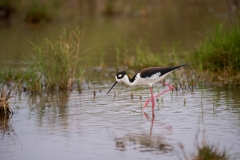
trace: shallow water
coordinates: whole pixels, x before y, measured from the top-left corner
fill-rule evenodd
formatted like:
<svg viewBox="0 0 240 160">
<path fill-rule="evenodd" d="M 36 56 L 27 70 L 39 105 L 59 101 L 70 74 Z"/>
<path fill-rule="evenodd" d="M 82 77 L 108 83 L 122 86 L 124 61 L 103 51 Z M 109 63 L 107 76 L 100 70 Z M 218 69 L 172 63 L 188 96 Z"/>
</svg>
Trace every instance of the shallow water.
<svg viewBox="0 0 240 160">
<path fill-rule="evenodd" d="M 149 96 L 148 88 L 143 87 L 142 91 L 138 88 L 133 89 L 120 84 L 115 90 L 117 94 L 114 100 L 114 90 L 108 96 L 106 93 L 109 88 L 108 84 L 101 85 L 94 84 L 96 95 L 95 100 L 93 94 L 93 85 L 85 86 L 81 94 L 76 91 L 55 95 L 29 96 L 24 94 L 18 95 L 11 100 L 11 106 L 15 113 L 9 121 L 4 124 L 0 123 L 1 138 L 0 139 L 0 160 L 15 159 L 104 159 L 176 159 L 183 158 L 183 153 L 178 144 L 182 143 L 188 156 L 196 152 L 196 135 L 199 133 L 198 137 L 200 145 L 203 139 L 210 143 L 220 145 L 219 150 L 225 148 L 232 157 L 230 157 L 240 159 L 240 140 L 239 136 L 240 130 L 240 104 L 239 91 L 239 86 L 235 86 L 233 90 L 220 85 L 212 88 L 206 88 L 202 94 L 201 90 L 181 92 L 166 93 L 157 103 L 155 107 L 155 117 L 153 118 L 150 103 L 147 108 L 142 110 L 143 103 Z M 132 100 L 130 95 L 131 91 L 134 95 Z M 139 99 L 141 92 L 142 92 L 142 101 Z M 160 86 L 162 91 L 165 88 Z M 184 98 L 187 100 L 184 105 Z M 201 98 L 203 96 L 201 105 Z"/>
</svg>

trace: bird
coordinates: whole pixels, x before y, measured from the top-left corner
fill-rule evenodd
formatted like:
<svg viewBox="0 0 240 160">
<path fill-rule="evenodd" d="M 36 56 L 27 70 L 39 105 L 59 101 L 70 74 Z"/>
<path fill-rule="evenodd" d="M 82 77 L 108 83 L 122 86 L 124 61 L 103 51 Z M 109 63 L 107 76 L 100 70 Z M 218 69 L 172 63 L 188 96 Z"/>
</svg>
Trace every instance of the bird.
<svg viewBox="0 0 240 160">
<path fill-rule="evenodd" d="M 165 93 L 172 90 L 173 88 L 174 87 L 170 85 L 165 83 L 166 82 L 162 82 L 163 79 L 172 72 L 177 69 L 188 65 L 189 64 L 185 64 L 176 66 L 158 67 L 154 67 L 146 68 L 137 73 L 131 78 L 130 79 L 125 71 L 121 71 L 117 73 L 115 77 L 116 81 L 115 82 L 107 93 L 108 94 L 114 87 L 118 82 L 122 82 L 129 86 L 139 86 L 137 85 L 143 86 L 145 85 L 149 86 L 151 97 L 152 98 L 147 99 L 143 107 L 143 108 L 147 107 L 148 104 L 151 100 L 152 102 L 152 110 L 154 113 L 154 107 L 155 105 L 154 98 L 156 98 Z M 152 88 L 153 84 L 157 83 L 158 82 L 168 87 L 168 89 L 160 93 L 155 96 L 153 94 Z"/>
</svg>

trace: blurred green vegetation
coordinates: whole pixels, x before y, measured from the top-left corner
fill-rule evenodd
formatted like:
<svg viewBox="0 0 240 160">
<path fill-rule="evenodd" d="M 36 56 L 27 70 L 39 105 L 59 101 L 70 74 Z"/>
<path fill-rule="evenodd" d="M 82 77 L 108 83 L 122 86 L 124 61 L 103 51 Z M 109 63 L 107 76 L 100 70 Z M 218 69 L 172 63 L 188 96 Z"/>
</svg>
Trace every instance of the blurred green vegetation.
<svg viewBox="0 0 240 160">
<path fill-rule="evenodd" d="M 135 47 L 134 55 L 130 55 L 126 52 L 129 50 L 127 45 L 124 45 L 124 47 L 117 48 L 117 64 L 123 64 L 117 67 L 127 66 L 133 70 L 138 71 L 141 69 L 154 66 L 164 66 L 186 64 L 190 64 L 191 69 L 195 71 L 195 77 L 205 77 L 209 80 L 214 81 L 224 80 L 225 81 L 231 81 L 232 79 L 236 79 L 240 80 L 240 27 L 239 23 L 236 22 L 228 26 L 223 24 L 215 25 L 215 31 L 207 35 L 202 43 L 192 51 L 187 51 L 182 49 L 177 46 L 179 45 L 171 46 L 167 46 L 163 49 L 163 53 L 153 53 L 149 47 L 144 47 L 140 44 Z M 125 58 L 119 58 L 120 56 Z M 207 74 L 210 76 L 205 76 Z"/>
<path fill-rule="evenodd" d="M 32 60 L 26 59 L 26 62 L 32 61 L 30 65 L 25 71 L 15 71 L 9 70 L 0 74 L 2 84 L 9 84 L 18 82 L 21 78 L 21 83 L 26 85 L 23 85 L 25 89 L 31 92 L 38 92 L 44 90 L 50 91 L 59 90 L 71 89 L 74 84 L 80 85 L 84 71 L 84 67 L 76 67 L 80 61 L 80 48 L 82 43 L 83 37 L 83 33 L 78 29 L 72 30 L 69 34 L 65 29 L 60 33 L 58 38 L 50 41 L 49 39 L 45 38 L 42 46 L 33 44 L 33 49 L 31 50 Z"/>
<path fill-rule="evenodd" d="M 167 2 L 156 0 L 139 0 L 135 1 L 123 0 L 73 0 L 69 1 L 59 0 L 0 0 L 0 7 L 11 8 L 10 12 L 15 12 L 18 14 L 14 14 L 14 18 L 17 18 L 27 22 L 33 23 L 46 22 L 60 18 L 74 16 L 72 14 L 81 16 L 83 15 L 87 16 L 95 14 L 95 15 L 116 16 L 120 15 L 129 16 L 139 16 L 144 17 L 153 11 L 156 6 L 161 6 Z M 171 4 L 171 8 L 176 9 L 180 6 L 187 8 L 193 8 L 193 10 L 195 6 L 207 6 L 211 4 L 204 1 L 194 0 L 185 0 L 179 1 L 169 0 L 167 3 Z M 236 12 L 234 8 L 239 7 L 230 0 L 226 2 L 226 9 L 228 6 L 231 13 Z"/>
<path fill-rule="evenodd" d="M 239 23 L 235 23 L 232 25 L 227 27 L 226 25 L 224 28 L 224 24 L 217 25 L 214 33 L 209 33 L 205 40 L 194 52 L 192 56 L 192 62 L 197 65 L 197 67 L 201 70 L 208 70 L 215 73 L 220 75 L 225 74 L 226 76 L 230 76 L 235 75 L 240 73 L 240 30 Z"/>
</svg>

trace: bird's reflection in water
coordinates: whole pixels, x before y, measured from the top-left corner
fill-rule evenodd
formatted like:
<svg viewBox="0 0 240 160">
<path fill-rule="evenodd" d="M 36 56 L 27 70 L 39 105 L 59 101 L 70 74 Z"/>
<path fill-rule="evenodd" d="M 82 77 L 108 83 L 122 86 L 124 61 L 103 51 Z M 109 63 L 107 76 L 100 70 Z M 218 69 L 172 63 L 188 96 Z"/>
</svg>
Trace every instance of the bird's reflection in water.
<svg viewBox="0 0 240 160">
<path fill-rule="evenodd" d="M 115 137 L 115 142 L 117 150 L 124 151 L 126 151 L 128 149 L 135 149 L 140 151 L 141 152 L 156 152 L 156 151 L 160 153 L 169 153 L 174 151 L 174 147 L 167 141 L 169 141 L 166 137 L 166 135 L 168 135 L 172 133 L 171 128 L 171 126 L 164 124 L 166 123 L 159 122 L 155 122 L 155 115 L 153 111 L 152 116 L 152 118 L 150 119 L 147 113 L 143 112 L 145 117 L 146 117 L 146 120 L 150 120 L 151 123 L 150 128 L 150 133 L 139 133 L 133 134 L 135 133 L 126 134 L 125 136 L 118 138 L 119 137 Z M 159 125 L 164 127 L 164 133 L 153 134 L 153 126 L 155 125 Z"/>
<path fill-rule="evenodd" d="M 145 116 L 146 120 L 151 121 L 150 132 L 150 136 L 151 138 L 154 124 L 158 126 L 159 126 L 163 127 L 164 131 L 162 132 L 161 133 L 162 137 L 163 136 L 171 135 L 172 133 L 172 127 L 171 125 L 167 125 L 166 123 L 159 121 L 155 121 L 155 116 L 154 112 L 152 112 L 152 116 L 151 120 L 146 112 L 143 112 L 144 116 Z"/>
<path fill-rule="evenodd" d="M 116 146 L 117 149 L 121 151 L 124 151 L 128 149 L 126 148 L 131 148 L 136 149 L 142 152 L 161 151 L 159 152 L 166 153 L 171 152 L 175 149 L 174 148 L 170 143 L 168 143 L 166 138 L 161 136 L 162 135 L 154 135 L 150 137 L 149 136 L 148 134 L 144 133 L 140 134 L 128 134 L 123 137 L 119 138 L 115 138 Z"/>
</svg>

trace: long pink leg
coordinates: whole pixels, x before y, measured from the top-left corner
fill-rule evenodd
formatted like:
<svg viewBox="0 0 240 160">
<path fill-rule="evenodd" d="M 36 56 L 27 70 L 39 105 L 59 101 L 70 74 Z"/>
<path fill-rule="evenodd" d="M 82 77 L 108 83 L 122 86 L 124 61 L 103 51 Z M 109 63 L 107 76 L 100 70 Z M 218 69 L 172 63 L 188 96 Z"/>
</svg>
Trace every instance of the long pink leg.
<svg viewBox="0 0 240 160">
<path fill-rule="evenodd" d="M 153 87 L 150 87 L 150 91 L 151 95 L 152 98 L 149 100 L 152 100 L 152 110 L 154 113 L 154 108 L 155 104 L 154 99 L 152 88 Z"/>
<path fill-rule="evenodd" d="M 148 105 L 149 101 L 152 101 L 150 100 L 155 101 L 153 99 L 160 96 L 161 95 L 167 92 L 172 90 L 174 88 L 172 86 L 160 81 L 160 83 L 161 83 L 169 87 L 169 89 L 164 91 L 159 94 L 155 96 L 152 96 L 152 98 L 150 98 L 147 100 L 146 101 L 143 107 L 144 108 Z M 152 95 L 152 92 L 151 93 Z"/>
</svg>

